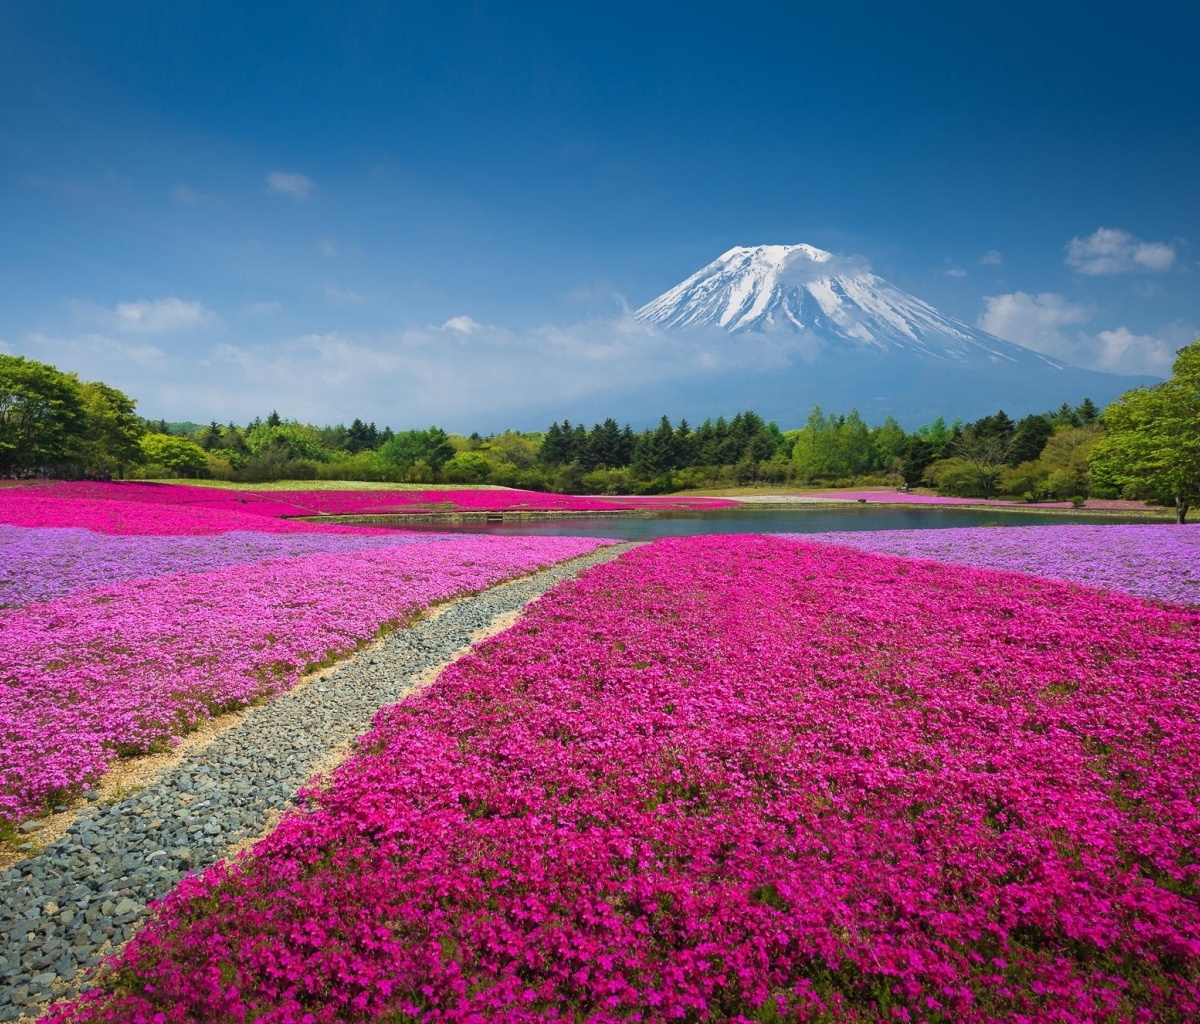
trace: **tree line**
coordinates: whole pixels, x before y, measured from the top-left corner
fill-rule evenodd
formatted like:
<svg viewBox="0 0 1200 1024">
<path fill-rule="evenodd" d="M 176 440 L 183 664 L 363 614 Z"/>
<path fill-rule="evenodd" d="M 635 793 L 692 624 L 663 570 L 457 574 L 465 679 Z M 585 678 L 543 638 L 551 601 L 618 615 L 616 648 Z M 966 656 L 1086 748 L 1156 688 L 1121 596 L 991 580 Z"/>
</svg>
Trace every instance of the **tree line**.
<svg viewBox="0 0 1200 1024">
<path fill-rule="evenodd" d="M 785 431 L 750 410 L 692 425 L 662 416 L 657 426 L 639 431 L 610 417 L 590 427 L 564 419 L 539 432 L 455 435 L 435 426 L 397 431 L 355 418 L 351 425 L 318 426 L 282 418 L 276 410 L 245 425 L 217 423 L 183 430 L 137 417 L 135 401 L 114 388 L 19 356 L 0 355 L 0 476 L 43 474 L 67 476 L 204 477 L 250 482 L 285 479 L 370 480 L 417 483 L 495 484 L 572 493 L 651 493 L 752 485 L 886 485 L 929 488 L 948 495 L 1015 498 L 1031 501 L 1116 497 L 1148 499 L 1174 505 L 1181 521 L 1200 493 L 1200 340 L 1180 351 L 1170 380 L 1129 392 L 1102 411 L 1090 400 L 1014 420 L 1002 410 L 969 423 L 939 419 L 908 432 L 891 415 L 874 428 L 854 409 L 841 414 L 814 407 L 801 428 Z"/>
</svg>

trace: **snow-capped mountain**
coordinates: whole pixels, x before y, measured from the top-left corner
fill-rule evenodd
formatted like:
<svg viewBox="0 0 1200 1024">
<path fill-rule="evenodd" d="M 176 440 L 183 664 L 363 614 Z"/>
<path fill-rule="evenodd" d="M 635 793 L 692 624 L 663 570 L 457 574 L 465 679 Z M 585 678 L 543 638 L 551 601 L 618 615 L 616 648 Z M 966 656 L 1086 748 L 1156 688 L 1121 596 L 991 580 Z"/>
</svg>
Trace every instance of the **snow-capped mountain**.
<svg viewBox="0 0 1200 1024">
<path fill-rule="evenodd" d="M 956 363 L 1033 363 L 1047 370 L 1062 370 L 1063 363 L 996 337 L 949 316 L 869 271 L 861 261 L 839 257 L 808 244 L 736 247 L 635 312 L 636 319 L 671 331 L 718 326 L 732 333 L 781 331 L 808 333 L 835 349 L 899 352 Z"/>
</svg>

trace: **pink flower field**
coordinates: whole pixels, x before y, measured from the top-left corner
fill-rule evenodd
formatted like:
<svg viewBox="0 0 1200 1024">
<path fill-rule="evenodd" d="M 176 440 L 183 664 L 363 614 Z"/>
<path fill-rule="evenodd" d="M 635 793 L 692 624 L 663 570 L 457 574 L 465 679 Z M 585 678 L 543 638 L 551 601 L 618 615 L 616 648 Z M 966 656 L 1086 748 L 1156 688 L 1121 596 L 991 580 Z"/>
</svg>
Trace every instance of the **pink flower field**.
<svg viewBox="0 0 1200 1024">
<path fill-rule="evenodd" d="M 512 628 L 459 661 L 419 696 L 383 710 L 356 753 L 253 853 L 182 883 L 116 961 L 101 987 L 49 1021 L 811 1021 L 1194 1021 L 1200 1010 L 1200 612 L 1011 573 L 882 556 L 833 545 L 743 535 L 657 540 L 552 591 Z"/>
<path fill-rule="evenodd" d="M 168 744 L 204 716 L 239 707 L 292 685 L 309 668 L 343 655 L 437 603 L 593 550 L 602 542 L 575 538 L 421 537 L 381 531 L 304 527 L 279 533 L 279 520 L 214 510 L 59 497 L 44 493 L 9 500 L 5 509 L 19 508 L 24 526 L 0 526 L 5 558 L 0 573 L 0 798 L 0 822 L 14 823 L 96 779 L 118 755 Z M 147 527 L 154 536 L 129 535 Z M 82 522 L 94 529 L 62 526 Z"/>
<path fill-rule="evenodd" d="M 79 482 L 20 487 L 0 488 L 0 523 L 19 525 L 45 525 L 52 508 L 69 519 L 57 525 L 86 527 L 114 533 L 182 533 L 183 524 L 195 523 L 194 531 L 208 533 L 247 528 L 244 516 L 277 521 L 286 517 L 329 515 L 375 515 L 497 511 L 564 512 L 735 508 L 738 503 L 729 499 L 662 496 L 624 497 L 588 497 L 506 489 L 244 491 L 169 484 Z M 312 523 L 281 523 L 264 529 L 313 529 Z M 122 508 L 136 507 L 131 524 L 124 521 Z"/>
<path fill-rule="evenodd" d="M 948 529 L 845 532 L 793 536 L 797 539 L 843 544 L 867 551 L 1027 573 L 1175 603 L 1200 605 L 1200 526 L 1169 524 L 1101 525 L 1072 524 L 1017 527 L 981 527 Z"/>
</svg>

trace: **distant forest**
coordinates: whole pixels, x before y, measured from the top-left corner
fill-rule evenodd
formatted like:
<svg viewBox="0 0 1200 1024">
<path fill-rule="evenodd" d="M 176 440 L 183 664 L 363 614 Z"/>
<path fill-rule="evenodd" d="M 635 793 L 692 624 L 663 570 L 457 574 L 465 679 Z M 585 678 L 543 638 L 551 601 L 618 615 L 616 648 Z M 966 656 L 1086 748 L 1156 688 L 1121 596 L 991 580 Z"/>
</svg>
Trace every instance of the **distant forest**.
<svg viewBox="0 0 1200 1024">
<path fill-rule="evenodd" d="M 245 482 L 313 479 L 502 485 L 570 493 L 655 493 L 740 486 L 866 484 L 932 488 L 943 494 L 1016 497 L 1031 501 L 1124 495 L 1114 476 L 1095 478 L 1088 456 L 1104 433 L 1099 410 L 1090 399 L 1015 421 L 1002 410 L 970 423 L 939 419 L 908 433 L 892 416 L 872 427 L 855 410 L 833 413 L 815 407 L 800 428 L 785 431 L 750 410 L 692 425 L 663 416 L 656 427 L 639 432 L 610 418 L 589 427 L 563 419 L 538 432 L 456 435 L 435 426 L 397 431 L 357 419 L 348 425 L 316 426 L 270 414 L 246 424 L 172 424 L 138 418 L 133 400 L 114 388 L 17 356 L 0 356 L 0 476 L 206 478 Z"/>
<path fill-rule="evenodd" d="M 174 433 L 167 423 L 147 423 L 150 461 L 132 471 L 144 477 L 186 473 L 250 482 L 284 479 L 369 480 L 415 483 L 495 484 L 566 493 L 659 493 L 713 487 L 853 483 L 936 488 L 940 493 L 988 496 L 1003 494 L 1034 500 L 1085 497 L 1094 491 L 1086 456 L 1101 431 L 1098 408 L 1088 400 L 1014 421 L 1003 410 L 971 423 L 940 419 L 907 433 L 892 416 L 873 428 L 854 410 L 842 415 L 813 408 L 802 428 L 785 431 L 750 410 L 692 425 L 663 416 L 656 427 L 637 432 L 611 418 L 590 427 L 564 419 L 539 432 L 455 435 L 435 426 L 398 432 L 356 419 L 351 424 L 320 427 L 281 418 L 276 412 L 243 426 L 215 423 Z M 188 457 L 185 465 L 167 459 L 167 446 Z"/>
</svg>

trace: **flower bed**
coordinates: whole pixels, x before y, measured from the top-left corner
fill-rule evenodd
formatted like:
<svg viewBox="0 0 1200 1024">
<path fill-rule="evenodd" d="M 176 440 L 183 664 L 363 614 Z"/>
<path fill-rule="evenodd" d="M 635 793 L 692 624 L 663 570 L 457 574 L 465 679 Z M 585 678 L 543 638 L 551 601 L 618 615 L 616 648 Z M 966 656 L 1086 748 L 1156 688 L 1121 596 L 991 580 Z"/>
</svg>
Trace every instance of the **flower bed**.
<svg viewBox="0 0 1200 1024">
<path fill-rule="evenodd" d="M 909 530 L 792 535 L 797 539 L 845 544 L 867 551 L 999 569 L 1014 570 L 1160 600 L 1186 604 L 1200 604 L 1200 525 L 1141 524 L 1137 525 L 1070 525 Z"/>
<path fill-rule="evenodd" d="M 272 558 L 292 558 L 321 553 L 333 554 L 383 547 L 440 541 L 444 535 L 389 531 L 350 531 L 330 533 L 315 530 L 287 533 L 241 530 L 208 535 L 115 536 L 80 528 L 26 528 L 0 525 L 0 548 L 4 553 L 4 565 L 0 573 L 0 609 L 61 597 L 77 592 L 127 581 L 184 572 L 202 572 L 221 567 L 253 563 Z"/>
<path fill-rule="evenodd" d="M 345 654 L 435 603 L 592 550 L 601 542 L 589 539 L 468 537 L 416 544 L 391 544 L 370 549 L 314 553 L 128 581 L 0 611 L 0 738 L 0 819 L 17 820 L 101 774 L 115 755 L 163 745 L 211 712 L 243 706 L 257 698 L 289 687 L 307 668 Z M 332 537 L 322 541 L 356 541 L 360 548 L 373 537 Z M 19 579 L 8 587 L 26 595 L 32 587 Z M 261 555 L 270 547 L 259 541 L 249 553 Z"/>
<path fill-rule="evenodd" d="M 588 497 L 505 489 L 242 491 L 169 484 L 79 482 L 0 490 L 0 521 L 23 526 L 21 507 L 43 495 L 55 502 L 67 497 L 73 502 L 129 503 L 161 510 L 161 506 L 197 508 L 220 520 L 220 516 L 251 516 L 267 518 L 331 515 L 382 515 L 439 512 L 597 512 L 639 509 L 696 509 L 737 507 L 737 503 L 728 499 L 661 496 L 637 497 Z M 109 516 L 119 520 L 119 512 L 113 509 Z M 105 532 L 135 532 L 117 528 Z M 86 525 L 75 521 L 62 525 Z M 247 528 L 230 525 L 226 529 Z"/>
<path fill-rule="evenodd" d="M 1196 910 L 1200 839 L 1200 614 L 1013 574 L 876 556 L 835 546 L 730 536 L 656 541 L 551 592 L 512 629 L 453 666 L 424 694 L 382 711 L 358 753 L 248 857 L 184 882 L 118 959 L 102 988 L 51 1021 L 616 1020 L 1194 1020 L 1200 1012 L 1200 922 Z"/>
<path fill-rule="evenodd" d="M 78 528 L 106 534 L 144 536 L 202 536 L 237 531 L 287 534 L 340 532 L 350 534 L 370 532 L 363 528 L 289 521 L 240 511 L 236 508 L 156 501 L 154 492 L 137 484 L 138 490 L 112 492 L 120 495 L 120 499 L 89 497 L 85 491 L 74 491 L 69 484 L 52 487 L 16 487 L 0 489 L 0 523 L 14 526 L 44 528 Z M 186 488 L 193 493 L 201 489 Z"/>
</svg>

